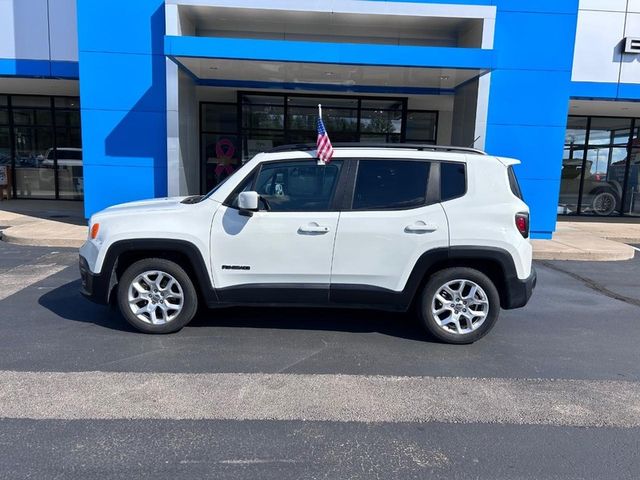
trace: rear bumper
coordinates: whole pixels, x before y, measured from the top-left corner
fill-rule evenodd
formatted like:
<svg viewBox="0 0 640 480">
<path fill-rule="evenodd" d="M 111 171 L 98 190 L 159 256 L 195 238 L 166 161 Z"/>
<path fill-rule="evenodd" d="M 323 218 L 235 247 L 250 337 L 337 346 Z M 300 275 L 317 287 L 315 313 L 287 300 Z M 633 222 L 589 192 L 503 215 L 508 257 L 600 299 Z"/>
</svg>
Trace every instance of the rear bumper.
<svg viewBox="0 0 640 480">
<path fill-rule="evenodd" d="M 512 309 L 524 307 L 528 302 L 532 295 L 537 283 L 537 275 L 536 271 L 533 267 L 530 275 L 527 279 L 523 280 L 516 278 L 507 279 L 506 291 L 503 300 L 503 309 Z"/>
<path fill-rule="evenodd" d="M 110 280 L 106 275 L 92 273 L 89 268 L 87 260 L 81 255 L 79 257 L 79 267 L 81 279 L 81 286 L 80 291 L 83 296 L 96 303 L 103 304 L 109 304 Z"/>
</svg>

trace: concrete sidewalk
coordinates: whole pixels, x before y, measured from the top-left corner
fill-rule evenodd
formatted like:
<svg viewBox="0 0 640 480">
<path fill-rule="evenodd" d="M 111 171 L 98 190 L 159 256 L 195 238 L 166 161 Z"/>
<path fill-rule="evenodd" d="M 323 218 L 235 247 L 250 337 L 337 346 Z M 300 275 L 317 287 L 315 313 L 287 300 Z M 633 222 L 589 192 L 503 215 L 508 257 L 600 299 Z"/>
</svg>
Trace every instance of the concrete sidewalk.
<svg viewBox="0 0 640 480">
<path fill-rule="evenodd" d="M 552 240 L 533 240 L 534 254 L 534 260 L 571 260 L 594 261 L 619 261 L 633 258 L 636 250 L 625 243 L 640 244 L 640 224 L 611 224 L 575 222 L 558 222 L 556 231 L 553 236 Z M 608 228 L 614 226 L 618 227 L 612 231 Z"/>
<path fill-rule="evenodd" d="M 640 244 L 640 221 L 633 219 L 599 220 L 597 221 L 560 221 L 552 240 L 533 240 L 534 252 L 534 259 L 543 260 L 565 260 L 606 261 L 627 260 L 634 257 L 635 249 L 626 244 Z M 26 245 L 59 247 L 79 247 L 87 237 L 87 228 L 80 202 L 59 202 L 32 200 L 15 200 L 0 203 L 0 230 L 4 241 Z"/>
<path fill-rule="evenodd" d="M 63 247 L 78 248 L 86 239 L 88 231 L 84 217 L 82 202 L 35 200 L 12 200 L 0 202 L 0 235 L 2 240 L 12 243 L 36 246 Z"/>
</svg>

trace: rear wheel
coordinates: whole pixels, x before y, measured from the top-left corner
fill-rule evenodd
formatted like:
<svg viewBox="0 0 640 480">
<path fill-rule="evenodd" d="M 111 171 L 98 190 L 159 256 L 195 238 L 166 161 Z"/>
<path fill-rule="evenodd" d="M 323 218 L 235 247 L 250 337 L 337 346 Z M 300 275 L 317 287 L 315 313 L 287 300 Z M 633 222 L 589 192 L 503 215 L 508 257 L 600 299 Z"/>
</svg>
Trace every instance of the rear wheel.
<svg viewBox="0 0 640 480">
<path fill-rule="evenodd" d="M 488 333 L 496 322 L 500 309 L 500 302 L 498 293 L 492 281 L 482 272 L 468 268 L 455 267 L 443 270 L 433 275 L 428 281 L 424 288 L 418 303 L 418 309 L 419 317 L 425 329 L 432 335 L 443 342 L 455 344 L 466 344 L 474 342 Z"/>
<path fill-rule="evenodd" d="M 198 304 L 197 294 L 192 282 L 182 267 L 171 261 L 158 258 L 148 258 L 134 263 L 126 269 L 118 285 L 118 305 L 122 314 L 129 323 L 137 329 L 146 333 L 171 333 L 179 330 L 189 322 L 196 313 Z"/>
</svg>

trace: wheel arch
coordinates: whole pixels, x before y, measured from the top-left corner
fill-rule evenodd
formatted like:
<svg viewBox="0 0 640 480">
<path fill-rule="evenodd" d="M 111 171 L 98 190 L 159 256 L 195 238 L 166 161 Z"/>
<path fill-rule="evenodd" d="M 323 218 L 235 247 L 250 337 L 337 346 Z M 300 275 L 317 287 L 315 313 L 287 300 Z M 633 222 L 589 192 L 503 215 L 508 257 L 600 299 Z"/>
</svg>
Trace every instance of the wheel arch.
<svg viewBox="0 0 640 480">
<path fill-rule="evenodd" d="M 514 262 L 508 251 L 499 248 L 489 247 L 472 247 L 456 246 L 450 248 L 434 250 L 423 254 L 416 263 L 405 288 L 410 307 L 415 302 L 419 293 L 433 274 L 447 268 L 462 267 L 475 269 L 486 275 L 494 284 L 499 293 L 501 306 L 509 309 L 512 303 L 509 285 L 512 280 L 518 278 Z"/>
<path fill-rule="evenodd" d="M 194 281 L 198 295 L 208 304 L 217 299 L 215 290 L 212 285 L 206 263 L 199 249 L 192 243 L 184 240 L 166 239 L 142 239 L 120 240 L 111 245 L 106 253 L 103 265 L 103 272 L 109 272 L 109 284 L 106 301 L 111 302 L 115 297 L 115 291 L 119 280 L 126 269 L 136 261 L 147 258 L 161 258 L 172 261 L 180 265 Z"/>
</svg>

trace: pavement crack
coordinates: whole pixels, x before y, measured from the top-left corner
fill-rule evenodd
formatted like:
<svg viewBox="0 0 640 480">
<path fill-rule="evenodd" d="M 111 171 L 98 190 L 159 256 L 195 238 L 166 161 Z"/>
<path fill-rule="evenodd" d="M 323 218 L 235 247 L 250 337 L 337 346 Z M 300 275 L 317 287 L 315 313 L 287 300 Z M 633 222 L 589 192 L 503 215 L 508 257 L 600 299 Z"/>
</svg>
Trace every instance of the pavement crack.
<svg viewBox="0 0 640 480">
<path fill-rule="evenodd" d="M 572 278 L 581 282 L 591 289 L 605 296 L 640 308 L 640 299 L 625 296 L 608 289 L 602 285 L 591 279 L 570 271 L 564 269 L 555 264 L 553 264 L 547 261 L 538 261 L 538 263 L 552 270 L 562 273 L 571 277 Z"/>
<path fill-rule="evenodd" d="M 310 353 L 290 364 L 277 371 L 276 373 L 286 373 L 290 369 L 327 349 L 329 345 L 324 339 L 321 339 L 323 346 L 317 350 Z"/>
</svg>

